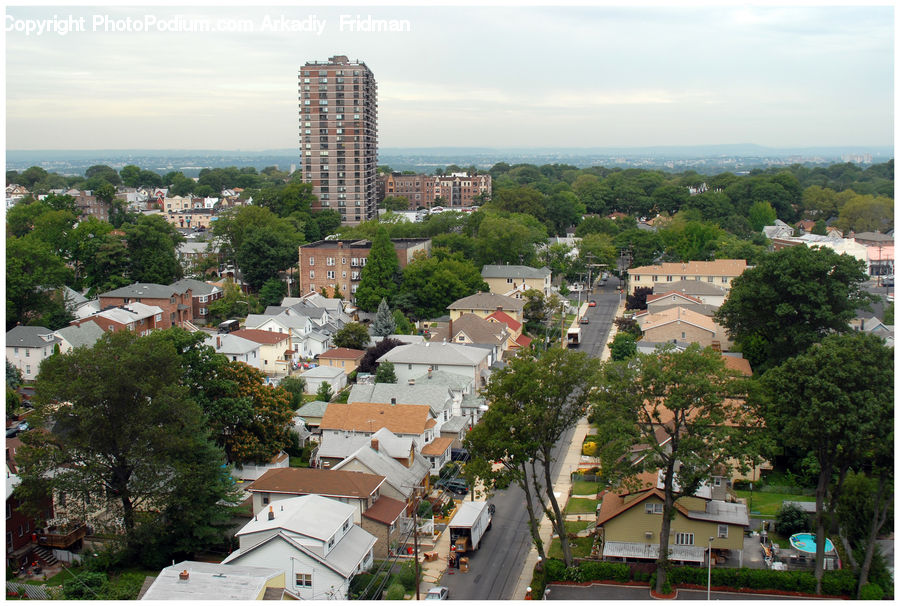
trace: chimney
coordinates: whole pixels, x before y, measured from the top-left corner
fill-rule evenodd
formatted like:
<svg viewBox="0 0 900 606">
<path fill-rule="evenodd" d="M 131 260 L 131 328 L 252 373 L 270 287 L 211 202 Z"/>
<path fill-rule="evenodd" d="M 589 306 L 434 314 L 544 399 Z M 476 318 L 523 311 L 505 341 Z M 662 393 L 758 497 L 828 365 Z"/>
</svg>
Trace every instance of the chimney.
<svg viewBox="0 0 900 606">
<path fill-rule="evenodd" d="M 379 449 L 379 442 L 377 438 L 372 438 L 371 441 L 371 448 L 376 451 L 380 450 Z"/>
<path fill-rule="evenodd" d="M 448 329 L 448 337 L 451 341 L 454 339 L 453 328 L 453 322 L 452 317 L 449 322 Z"/>
<path fill-rule="evenodd" d="M 429 367 L 427 373 L 427 378 L 430 379 L 432 378 L 432 367 Z"/>
<path fill-rule="evenodd" d="M 275 516 L 272 505 L 270 505 L 268 515 L 268 520 L 274 520 Z"/>
<path fill-rule="evenodd" d="M 186 569 L 179 573 L 179 579 L 183 581 L 187 581 L 189 578 L 189 574 L 187 570 Z"/>
<path fill-rule="evenodd" d="M 216 347 L 217 349 L 221 349 L 221 337 L 219 336 L 217 336 L 217 343 Z"/>
</svg>

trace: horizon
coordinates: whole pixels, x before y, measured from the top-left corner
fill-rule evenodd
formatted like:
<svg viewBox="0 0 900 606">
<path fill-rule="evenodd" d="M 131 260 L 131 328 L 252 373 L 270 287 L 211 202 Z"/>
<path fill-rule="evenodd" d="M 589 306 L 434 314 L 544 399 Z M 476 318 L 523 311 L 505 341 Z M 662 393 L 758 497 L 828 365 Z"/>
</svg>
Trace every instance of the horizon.
<svg viewBox="0 0 900 606">
<path fill-rule="evenodd" d="M 247 153 L 298 148 L 297 75 L 302 64 L 340 54 L 364 61 L 373 70 L 378 87 L 379 149 L 627 149 L 750 145 L 776 149 L 893 147 L 893 6 L 844 7 L 622 7 L 618 6 L 506 7 L 296 7 L 34 7 L 8 7 L 6 151 L 226 150 Z M 399 23 L 401 31 L 359 32 L 367 17 Z M 285 23 L 309 24 L 307 32 L 276 31 Z M 340 19 L 348 14 L 363 18 L 348 31 Z M 213 31 L 222 24 L 244 27 L 243 31 Z M 543 38 L 546 52 L 532 43 Z"/>
</svg>

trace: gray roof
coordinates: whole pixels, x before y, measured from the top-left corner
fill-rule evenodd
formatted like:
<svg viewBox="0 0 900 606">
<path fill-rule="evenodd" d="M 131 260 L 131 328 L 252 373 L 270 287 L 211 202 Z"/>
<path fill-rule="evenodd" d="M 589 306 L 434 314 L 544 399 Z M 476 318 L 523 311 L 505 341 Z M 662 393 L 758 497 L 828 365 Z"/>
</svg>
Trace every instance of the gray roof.
<svg viewBox="0 0 900 606">
<path fill-rule="evenodd" d="M 51 330 L 47 328 L 39 326 L 20 326 L 15 327 L 6 333 L 6 347 L 42 348 L 48 345 L 60 342 L 59 337 L 55 336 Z"/>
<path fill-rule="evenodd" d="M 74 348 L 85 346 L 91 348 L 104 333 L 102 328 L 92 321 L 88 321 L 81 324 L 68 326 L 55 331 L 55 334 L 68 343 Z"/>
<path fill-rule="evenodd" d="M 324 415 L 329 403 L 327 402 L 315 400 L 307 403 L 297 409 L 296 414 L 301 417 L 321 418 Z"/>
<path fill-rule="evenodd" d="M 367 443 L 331 469 L 338 470 L 353 461 L 357 461 L 374 474 L 384 476 L 387 483 L 408 499 L 413 493 L 413 488 L 421 483 L 430 471 L 430 464 L 422 457 L 416 456 L 411 467 L 407 467 L 382 450 L 376 451 Z"/>
<path fill-rule="evenodd" d="M 524 301 L 514 298 L 487 292 L 482 292 L 466 297 L 460 299 L 450 304 L 447 309 L 454 310 L 459 309 L 463 310 L 470 309 L 497 311 L 498 307 L 504 310 L 522 311 L 524 308 Z"/>
<path fill-rule="evenodd" d="M 226 354 L 243 355 L 260 348 L 260 344 L 245 338 L 229 334 L 220 334 L 222 335 L 209 336 L 204 340 L 204 344 L 213 347 L 217 353 Z"/>
<path fill-rule="evenodd" d="M 463 366 L 475 366 L 489 356 L 490 351 L 485 349 L 452 343 L 431 344 L 427 342 L 420 344 L 410 344 L 397 346 L 379 358 L 377 362 L 389 361 L 393 363 L 440 364 Z"/>
<path fill-rule="evenodd" d="M 277 501 L 280 508 L 274 508 L 274 518 L 270 520 L 268 515 L 257 515 L 236 533 L 239 536 L 280 529 L 322 541 L 327 541 L 341 526 L 346 519 L 354 513 L 354 506 L 318 495 L 305 495 Z"/>
<path fill-rule="evenodd" d="M 330 434 L 322 437 L 318 452 L 318 458 L 344 459 L 352 455 L 359 449 L 371 444 L 373 438 L 378 440 L 379 448 L 393 458 L 407 458 L 413 446 L 413 440 L 409 437 L 401 437 L 397 436 L 387 428 L 383 427 L 371 435 L 363 433 L 352 432 L 337 436 Z"/>
<path fill-rule="evenodd" d="M 67 307 L 71 306 L 76 308 L 81 305 L 88 302 L 88 299 L 80 293 L 67 286 L 63 286 L 63 294 Z"/>
<path fill-rule="evenodd" d="M 174 282 L 171 286 L 177 288 L 180 293 L 189 288 L 192 290 L 192 297 L 207 295 L 209 295 L 216 291 L 221 291 L 222 289 L 212 284 L 194 279 L 186 278 Z"/>
<path fill-rule="evenodd" d="M 654 294 L 663 294 L 667 292 L 674 291 L 680 292 L 689 295 L 719 295 L 723 296 L 727 294 L 727 290 L 709 282 L 701 280 L 678 280 L 671 282 L 658 282 L 653 285 Z"/>
<path fill-rule="evenodd" d="M 345 374 L 343 369 L 326 366 L 318 366 L 302 372 L 301 376 L 305 378 L 316 378 L 333 379 Z"/>
<path fill-rule="evenodd" d="M 888 243 L 893 241 L 892 235 L 888 235 L 883 233 L 877 232 L 873 232 L 870 231 L 866 232 L 860 232 L 855 234 L 853 238 L 858 239 Z"/>
<path fill-rule="evenodd" d="M 174 294 L 182 294 L 186 291 L 188 287 L 184 287 L 172 285 L 164 285 L 149 283 L 135 283 L 130 285 L 115 289 L 99 295 L 101 297 L 106 297 L 151 298 L 169 298 Z"/>
<path fill-rule="evenodd" d="M 435 384 L 443 385 L 451 390 L 458 391 L 464 391 L 474 387 L 474 376 L 471 378 L 461 375 L 440 370 L 433 370 L 430 374 L 426 372 L 418 377 L 414 378 L 415 384 L 424 383 L 428 384 L 433 382 Z"/>
<path fill-rule="evenodd" d="M 730 503 L 720 500 L 707 500 L 705 511 L 686 510 L 688 518 L 726 524 L 749 526 L 749 516 L 747 506 L 742 503 Z"/>
<path fill-rule="evenodd" d="M 249 314 L 245 320 L 245 328 L 257 328 L 269 321 L 275 322 L 289 329 L 296 329 L 300 331 L 305 331 L 310 318 L 294 314 L 289 314 L 279 313 L 277 314 Z"/>
<path fill-rule="evenodd" d="M 461 407 L 462 409 L 470 408 L 481 409 L 481 407 L 485 406 L 486 402 L 485 398 L 472 394 L 467 394 L 462 398 Z"/>
<path fill-rule="evenodd" d="M 389 384 L 353 385 L 347 402 L 359 402 L 390 403 L 393 397 L 398 404 L 421 404 L 429 406 L 433 414 L 438 414 L 450 405 L 452 397 L 447 386 L 425 382 L 412 385 L 404 384 Z"/>
<path fill-rule="evenodd" d="M 451 416 L 450 419 L 443 423 L 440 430 L 442 434 L 447 433 L 452 433 L 457 434 L 468 425 L 469 420 L 467 417 L 459 416 Z"/>
<path fill-rule="evenodd" d="M 680 302 L 682 303 L 659 304 L 652 307 L 653 313 L 661 312 L 674 307 L 681 307 L 708 317 L 713 317 L 718 309 L 718 307 L 710 304 L 701 304 Z M 648 307 L 649 311 L 652 302 Z"/>
<path fill-rule="evenodd" d="M 603 557 L 620 557 L 642 559 L 657 560 L 659 553 L 659 545 L 658 541 L 650 543 L 641 543 L 606 541 L 603 546 Z M 675 560 L 701 563 L 705 561 L 705 553 L 706 547 L 700 546 L 672 545 L 670 541 L 670 559 Z"/>
<path fill-rule="evenodd" d="M 424 336 L 420 335 L 407 335 L 393 334 L 386 337 L 378 336 L 371 336 L 371 340 L 373 345 L 377 344 L 387 338 L 394 339 L 406 344 L 422 343 L 426 342 Z"/>
<path fill-rule="evenodd" d="M 506 278 L 529 279 L 540 279 L 542 280 L 551 275 L 551 270 L 545 266 L 539 269 L 521 265 L 484 265 L 481 274 L 482 278 Z"/>
<path fill-rule="evenodd" d="M 220 564 L 194 561 L 184 561 L 163 569 L 141 599 L 152 600 L 195 600 L 206 599 L 229 600 L 256 600 L 273 578 L 283 574 L 284 570 L 256 567 Z M 185 581 L 179 580 L 179 574 L 183 571 L 187 571 L 190 577 Z"/>
</svg>

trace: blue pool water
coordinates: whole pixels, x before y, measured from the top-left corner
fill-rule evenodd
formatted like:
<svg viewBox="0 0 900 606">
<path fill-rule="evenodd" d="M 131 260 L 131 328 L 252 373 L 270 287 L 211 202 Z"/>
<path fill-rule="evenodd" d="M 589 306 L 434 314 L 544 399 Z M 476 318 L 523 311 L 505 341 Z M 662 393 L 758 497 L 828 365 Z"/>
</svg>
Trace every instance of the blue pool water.
<svg viewBox="0 0 900 606">
<path fill-rule="evenodd" d="M 800 551 L 813 554 L 816 552 L 816 536 L 810 533 L 798 533 L 791 536 L 789 540 L 792 547 Z M 830 539 L 825 538 L 825 552 L 827 553 L 834 550 L 833 544 Z"/>
</svg>

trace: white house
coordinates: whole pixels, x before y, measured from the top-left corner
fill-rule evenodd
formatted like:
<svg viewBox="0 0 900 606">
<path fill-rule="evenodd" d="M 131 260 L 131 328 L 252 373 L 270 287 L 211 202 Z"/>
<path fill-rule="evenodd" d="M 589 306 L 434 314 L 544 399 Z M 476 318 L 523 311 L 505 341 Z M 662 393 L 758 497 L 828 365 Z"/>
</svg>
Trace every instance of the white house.
<svg viewBox="0 0 900 606">
<path fill-rule="evenodd" d="M 217 353 L 225 355 L 229 360 L 243 362 L 256 369 L 263 370 L 261 363 L 260 344 L 250 340 L 231 334 L 218 334 L 206 338 L 203 344 L 213 347 Z"/>
<path fill-rule="evenodd" d="M 337 393 L 347 385 L 347 379 L 346 374 L 342 369 L 328 366 L 318 366 L 305 371 L 300 375 L 306 382 L 306 393 L 312 394 L 317 393 L 322 383 L 327 382 L 330 386 L 333 393 Z"/>
<path fill-rule="evenodd" d="M 269 506 L 267 510 L 257 515 L 236 534 L 239 541 L 239 550 L 229 555 L 222 563 L 270 568 L 285 571 L 286 591 L 302 599 L 347 599 L 350 582 L 353 576 L 370 569 L 373 563 L 373 547 L 377 538 L 353 523 L 356 507 L 317 495 L 307 495 L 283 500 Z"/>
<path fill-rule="evenodd" d="M 493 361 L 490 349 L 451 343 L 424 343 L 398 346 L 376 360 L 380 363 L 386 361 L 393 362 L 398 382 L 407 382 L 427 374 L 429 370 L 434 371 L 439 370 L 473 379 L 477 390 L 485 384 L 489 376 L 489 368 Z"/>
<path fill-rule="evenodd" d="M 224 601 L 229 600 L 260 600 L 283 599 L 285 583 L 285 574 L 283 570 L 192 561 L 183 561 L 163 569 L 140 599 L 145 600 L 173 600 L 186 601 L 215 599 Z"/>
<path fill-rule="evenodd" d="M 6 359 L 13 365 L 21 371 L 24 379 L 30 381 L 35 379 L 38 373 L 40 363 L 54 353 L 54 346 L 63 342 L 48 328 L 36 326 L 19 326 L 15 327 L 6 333 Z"/>
</svg>

